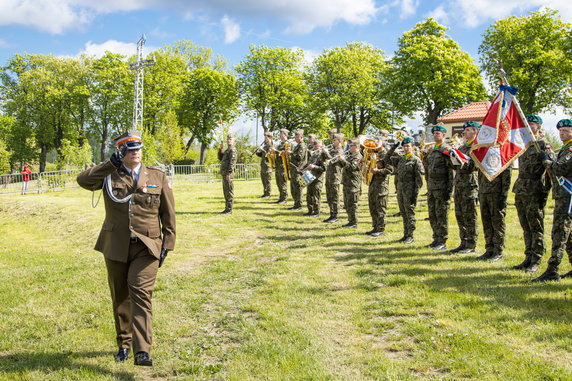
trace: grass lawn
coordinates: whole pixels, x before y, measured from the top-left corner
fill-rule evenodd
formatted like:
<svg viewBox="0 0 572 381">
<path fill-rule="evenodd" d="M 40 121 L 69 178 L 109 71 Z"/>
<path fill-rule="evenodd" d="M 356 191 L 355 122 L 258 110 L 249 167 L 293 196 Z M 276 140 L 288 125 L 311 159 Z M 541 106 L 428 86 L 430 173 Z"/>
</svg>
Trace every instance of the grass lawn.
<svg viewBox="0 0 572 381">
<path fill-rule="evenodd" d="M 482 228 L 477 254 L 451 255 L 422 247 L 432 241 L 424 197 L 420 201 L 415 245 L 407 246 L 395 242 L 402 236 L 401 217 L 389 217 L 385 237 L 373 238 L 362 233 L 371 229 L 365 188 L 361 198 L 358 231 L 339 227 L 347 221 L 344 216 L 333 226 L 304 216 L 272 201 L 258 199 L 262 187 L 258 181 L 236 182 L 234 215 L 217 215 L 224 207 L 221 184 L 176 185 L 178 243 L 159 272 L 154 299 L 154 344 L 151 354 L 157 364 L 152 368 L 139 368 L 130 362 L 116 365 L 113 321 L 103 256 L 92 249 L 104 217 L 103 202 L 93 210 L 90 192 L 76 189 L 38 195 L 0 195 L 0 380 L 261 380 L 406 380 L 410 379 L 547 380 L 572 380 L 572 281 L 532 285 L 533 276 L 508 269 L 523 260 L 522 236 L 511 193 L 507 221 L 507 246 L 504 260 L 489 264 L 473 260 L 483 252 Z M 456 247 L 460 239 L 451 207 L 449 247 Z M 547 208 L 546 231 L 550 233 L 553 202 Z M 397 212 L 396 197 L 390 197 L 388 215 Z M 565 258 L 561 271 L 571 270 Z"/>
</svg>

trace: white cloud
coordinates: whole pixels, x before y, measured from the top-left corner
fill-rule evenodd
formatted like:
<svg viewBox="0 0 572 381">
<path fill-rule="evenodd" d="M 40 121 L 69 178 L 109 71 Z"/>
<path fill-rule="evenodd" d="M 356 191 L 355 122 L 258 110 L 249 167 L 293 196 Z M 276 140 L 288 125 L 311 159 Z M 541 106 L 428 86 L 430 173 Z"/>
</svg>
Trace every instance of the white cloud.
<svg viewBox="0 0 572 381">
<path fill-rule="evenodd" d="M 415 14 L 417 10 L 417 8 L 419 4 L 418 0 L 401 0 L 400 8 L 401 14 L 400 13 L 400 18 L 404 19 Z"/>
<path fill-rule="evenodd" d="M 224 30 L 225 37 L 224 41 L 226 44 L 230 44 L 237 40 L 241 36 L 240 26 L 238 23 L 231 19 L 225 14 L 221 20 L 221 24 Z"/>
<path fill-rule="evenodd" d="M 96 44 L 89 40 L 85 45 L 85 49 L 77 55 L 84 54 L 88 56 L 93 56 L 96 58 L 102 57 L 105 53 L 107 51 L 124 55 L 127 57 L 137 54 L 137 43 L 127 43 L 114 40 L 109 40 L 105 42 L 100 44 Z M 144 56 L 157 49 L 156 47 L 146 45 L 143 50 Z"/>
<path fill-rule="evenodd" d="M 6 48 L 10 47 L 10 44 L 5 40 L 0 38 L 0 48 Z"/>
<path fill-rule="evenodd" d="M 442 5 L 427 14 L 426 15 L 427 18 L 432 18 L 443 24 L 449 24 L 449 15 L 445 10 L 443 6 Z"/>
</svg>

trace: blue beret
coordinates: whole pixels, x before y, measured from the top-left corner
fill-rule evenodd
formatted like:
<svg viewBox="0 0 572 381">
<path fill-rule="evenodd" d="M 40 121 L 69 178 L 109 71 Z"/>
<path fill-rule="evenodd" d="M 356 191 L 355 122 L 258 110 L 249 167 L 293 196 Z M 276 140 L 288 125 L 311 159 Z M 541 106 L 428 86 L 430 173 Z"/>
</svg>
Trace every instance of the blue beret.
<svg viewBox="0 0 572 381">
<path fill-rule="evenodd" d="M 563 119 L 559 121 L 556 126 L 558 129 L 562 127 L 572 127 L 572 119 Z"/>
<path fill-rule="evenodd" d="M 435 125 L 434 125 L 431 130 L 431 133 L 435 133 L 433 132 L 438 131 L 445 133 L 447 133 L 447 129 L 443 126 L 439 124 Z"/>
<path fill-rule="evenodd" d="M 413 141 L 414 140 L 410 137 L 406 137 L 402 140 L 402 144 L 412 143 Z"/>
<path fill-rule="evenodd" d="M 536 123 L 538 124 L 542 124 L 543 122 L 542 118 L 539 116 L 532 114 L 527 114 L 526 117 L 527 121 L 530 122 Z"/>
<path fill-rule="evenodd" d="M 464 128 L 469 127 L 478 128 L 482 125 L 481 124 L 475 121 L 466 121 L 463 126 Z"/>
</svg>

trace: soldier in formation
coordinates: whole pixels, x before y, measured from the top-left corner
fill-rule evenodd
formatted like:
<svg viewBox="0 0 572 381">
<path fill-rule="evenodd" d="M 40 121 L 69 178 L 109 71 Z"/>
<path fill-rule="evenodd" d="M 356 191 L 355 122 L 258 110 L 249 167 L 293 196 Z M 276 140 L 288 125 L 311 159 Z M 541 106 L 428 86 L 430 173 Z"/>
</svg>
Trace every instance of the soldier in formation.
<svg viewBox="0 0 572 381">
<path fill-rule="evenodd" d="M 288 209 L 293 210 L 301 210 L 304 185 L 301 178 L 300 169 L 305 166 L 307 161 L 308 147 L 304 141 L 304 131 L 300 129 L 295 131 L 295 138 L 296 146 L 292 149 L 286 152 L 290 158 L 290 176 L 291 174 L 290 184 L 291 194 L 294 201 L 294 205 Z"/>
<path fill-rule="evenodd" d="M 263 187 L 263 193 L 261 198 L 270 198 L 271 194 L 271 190 L 272 168 L 269 162 L 269 155 L 275 155 L 272 151 L 273 145 L 271 132 L 266 132 L 264 135 L 264 141 L 261 147 L 260 147 L 255 151 L 256 155 L 261 158 L 260 167 L 261 165 L 261 179 Z"/>
<path fill-rule="evenodd" d="M 222 177 L 223 187 L 223 192 L 225 200 L 225 208 L 220 214 L 231 214 L 233 209 L 234 199 L 234 186 L 233 181 L 237 158 L 237 151 L 234 145 L 235 137 L 233 134 L 228 134 L 227 139 L 227 149 L 223 151 L 222 143 L 218 152 L 218 158 L 221 162 L 220 171 Z"/>
<path fill-rule="evenodd" d="M 281 204 L 285 204 L 288 196 L 288 191 L 287 189 L 288 185 L 286 171 L 290 169 L 284 167 L 283 163 L 282 156 L 287 154 L 287 147 L 291 144 L 288 140 L 289 130 L 285 129 L 281 129 L 279 135 L 280 141 L 278 147 L 273 147 L 273 152 L 275 152 L 276 157 L 275 172 L 276 182 L 279 193 L 279 200 L 275 203 Z"/>
<path fill-rule="evenodd" d="M 310 158 L 305 170 L 309 170 L 314 179 L 307 185 L 307 191 L 306 198 L 308 211 L 305 215 L 312 217 L 318 217 L 320 213 L 321 194 L 323 183 L 323 174 L 326 169 L 323 151 L 323 144 L 321 139 L 316 139 L 312 150 L 313 154 Z"/>
<path fill-rule="evenodd" d="M 383 144 L 380 149 L 376 154 L 376 166 L 370 169 L 372 173 L 372 179 L 368 189 L 368 197 L 369 209 L 372 220 L 372 230 L 365 233 L 374 237 L 378 237 L 385 234 L 385 222 L 389 192 L 389 179 L 394 170 L 390 160 L 386 157 L 386 153 Z"/>
<path fill-rule="evenodd" d="M 348 228 L 357 228 L 357 211 L 359 198 L 361 191 L 362 176 L 361 169 L 361 163 L 363 158 L 360 152 L 360 143 L 355 139 L 350 141 L 349 146 L 349 152 L 345 155 L 340 156 L 340 162 L 343 167 L 342 174 L 342 179 L 344 199 L 344 207 L 348 216 L 348 223 L 342 226 Z"/>
<path fill-rule="evenodd" d="M 325 184 L 327 201 L 330 213 L 329 217 L 322 222 L 333 223 L 338 221 L 339 205 L 339 187 L 341 183 L 342 175 L 342 162 L 340 159 L 344 153 L 343 148 L 343 143 L 344 135 L 335 132 L 331 137 L 332 143 L 330 149 L 325 151 L 325 156 L 327 160 L 326 171 L 326 179 Z"/>
</svg>

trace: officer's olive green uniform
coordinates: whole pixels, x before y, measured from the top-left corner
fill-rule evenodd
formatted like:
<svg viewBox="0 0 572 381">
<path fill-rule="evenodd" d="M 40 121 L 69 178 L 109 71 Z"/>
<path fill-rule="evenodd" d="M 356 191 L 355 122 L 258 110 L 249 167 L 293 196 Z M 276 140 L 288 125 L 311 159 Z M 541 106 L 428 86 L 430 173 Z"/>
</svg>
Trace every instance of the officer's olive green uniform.
<svg viewBox="0 0 572 381">
<path fill-rule="evenodd" d="M 307 151 L 308 151 L 306 143 L 302 141 L 294 147 L 290 156 L 290 169 L 291 177 L 290 188 L 292 196 L 294 203 L 293 208 L 300 208 L 302 204 L 302 201 L 304 185 L 301 181 L 302 174 L 299 172 L 298 168 L 302 169 L 305 167 L 307 160 Z"/>
<path fill-rule="evenodd" d="M 149 352 L 152 340 L 152 305 L 151 300 L 162 247 L 173 251 L 175 243 L 175 228 L 176 222 L 173 193 L 166 176 L 162 170 L 142 165 L 137 183 L 124 167 L 116 168 L 109 160 L 79 173 L 77 178 L 78 184 L 83 188 L 94 191 L 102 189 L 106 176 L 111 175 L 111 192 L 118 199 L 123 199 L 133 193 L 132 197 L 128 202 L 122 203 L 114 202 L 104 188 L 103 193 L 106 216 L 95 249 L 104 254 L 108 275 L 108 280 L 111 293 L 117 338 L 118 348 L 133 348 L 134 352 Z"/>
<path fill-rule="evenodd" d="M 326 179 L 325 184 L 327 201 L 330 211 L 330 218 L 337 218 L 339 210 L 339 187 L 341 183 L 342 175 L 342 163 L 339 159 L 339 155 L 343 154 L 343 148 L 336 149 L 332 147 L 328 152 L 328 155 L 327 159 L 334 159 L 327 165 L 326 172 Z"/>
<path fill-rule="evenodd" d="M 384 232 L 385 228 L 385 223 L 387 204 L 389 192 L 389 179 L 394 170 L 389 160 L 385 160 L 384 154 L 377 154 L 379 155 L 376 166 L 379 171 L 373 174 L 371 182 L 368 189 L 368 197 L 369 209 L 372 220 L 372 226 L 374 231 L 379 232 Z"/>
<path fill-rule="evenodd" d="M 348 151 L 346 154 L 346 160 L 341 162 L 343 167 L 342 174 L 342 179 L 344 198 L 344 205 L 348 218 L 348 224 L 353 225 L 357 225 L 357 212 L 359 197 L 361 193 L 361 186 L 363 179 L 360 169 L 360 163 L 363 157 L 359 152 L 352 154 Z"/>
<path fill-rule="evenodd" d="M 404 238 L 413 236 L 416 226 L 415 210 L 419 191 L 423 184 L 424 168 L 420 158 L 413 154 L 407 158 L 405 155 L 400 155 L 391 159 L 395 163 L 397 182 L 397 196 L 399 209 L 403 222 Z"/>
<path fill-rule="evenodd" d="M 256 150 L 256 155 L 261 158 L 260 167 L 261 165 L 261 179 L 263 187 L 263 196 L 265 197 L 271 195 L 271 189 L 272 169 L 270 166 L 268 159 L 267 154 L 271 152 L 271 147 L 274 145 L 270 144 L 264 143 L 261 150 Z"/>
<path fill-rule="evenodd" d="M 320 211 L 321 194 L 323 183 L 323 175 L 326 169 L 324 162 L 324 158 L 322 153 L 318 151 L 314 151 L 308 162 L 308 165 L 316 166 L 309 171 L 316 177 L 307 187 L 306 196 L 308 211 L 309 215 L 318 215 Z"/>
<path fill-rule="evenodd" d="M 479 197 L 481 217 L 485 239 L 485 245 L 486 253 L 491 253 L 494 255 L 502 255 L 505 243 L 506 229 L 506 224 L 505 219 L 508 193 L 510 188 L 511 180 L 512 166 L 511 166 L 498 175 L 493 181 L 489 181 L 483 173 L 479 171 Z"/>
<path fill-rule="evenodd" d="M 460 247 L 475 250 L 478 237 L 477 205 L 478 195 L 478 170 L 472 159 L 460 166 L 456 166 L 456 171 L 454 185 L 454 192 L 455 214 L 459 230 L 459 234 L 461 242 Z M 458 149 L 468 157 L 471 149 L 471 145 L 465 143 Z"/>
<path fill-rule="evenodd" d="M 234 188 L 233 181 L 234 173 L 236 165 L 237 157 L 237 149 L 233 146 L 229 146 L 226 151 L 219 150 L 218 155 L 219 160 L 221 161 L 220 172 L 222 176 L 223 187 L 223 191 L 225 199 L 225 211 L 232 211 L 233 207 L 234 195 Z"/>
<path fill-rule="evenodd" d="M 437 244 L 445 244 L 448 238 L 448 224 L 450 201 L 454 185 L 454 170 L 450 158 L 447 154 L 451 148 L 443 143 L 439 148 L 434 148 L 425 155 L 425 168 L 427 180 L 427 199 L 430 223 L 433 233 L 433 242 Z"/>
<path fill-rule="evenodd" d="M 532 144 L 527 149 L 518 159 L 519 166 L 518 171 L 518 177 L 514 185 L 513 190 L 515 194 L 515 203 L 518 214 L 519 221 L 523 230 L 523 235 L 525 247 L 525 263 L 524 267 L 528 267 L 533 264 L 539 264 L 545 252 L 544 227 L 544 209 L 550 189 L 551 182 L 546 172 L 541 155 Z M 547 144 L 545 140 L 537 139 L 539 147 L 542 151 L 546 151 Z"/>
<path fill-rule="evenodd" d="M 288 184 L 283 163 L 282 157 L 279 152 L 283 152 L 285 148 L 285 142 L 281 141 L 277 147 L 276 158 L 276 165 L 275 172 L 276 182 L 279 193 L 279 198 L 278 202 L 286 201 L 288 194 L 288 189 L 287 191 Z"/>
</svg>

